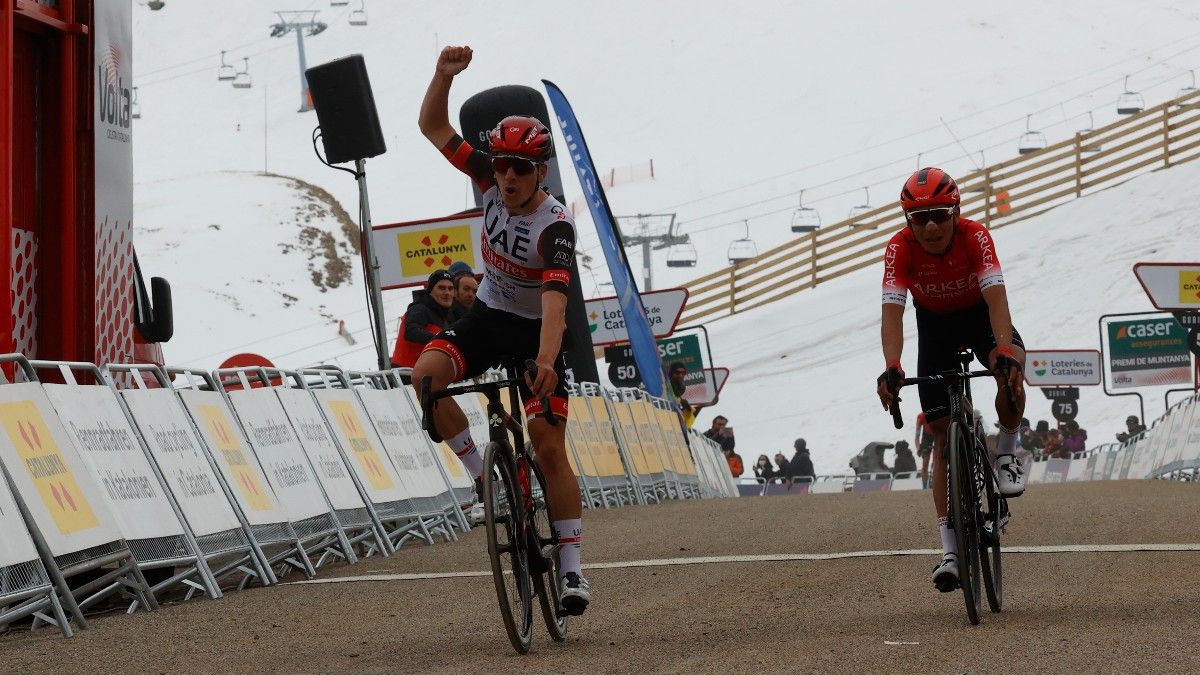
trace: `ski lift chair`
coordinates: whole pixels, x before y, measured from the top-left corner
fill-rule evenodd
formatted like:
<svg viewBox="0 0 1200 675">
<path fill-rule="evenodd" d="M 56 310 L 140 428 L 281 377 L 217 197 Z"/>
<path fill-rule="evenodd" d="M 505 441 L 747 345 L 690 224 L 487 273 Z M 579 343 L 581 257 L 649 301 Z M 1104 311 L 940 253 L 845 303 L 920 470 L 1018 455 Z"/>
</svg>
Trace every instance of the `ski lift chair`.
<svg viewBox="0 0 1200 675">
<path fill-rule="evenodd" d="M 218 81 L 230 81 L 235 79 L 236 75 L 234 67 L 226 62 L 225 58 L 226 50 L 221 50 L 221 63 L 218 70 Z"/>
<path fill-rule="evenodd" d="M 685 243 L 674 244 L 669 247 L 667 255 L 667 267 L 672 268 L 682 268 L 695 267 L 697 263 L 697 254 L 695 246 L 690 241 Z"/>
<path fill-rule="evenodd" d="M 136 86 L 132 89 L 131 112 L 132 119 L 141 119 L 141 114 L 140 105 L 138 97 L 138 87 Z"/>
<path fill-rule="evenodd" d="M 351 26 L 364 26 L 368 24 L 367 14 L 365 10 L 365 0 L 360 0 L 360 7 L 349 14 L 348 21 Z"/>
<path fill-rule="evenodd" d="M 1125 91 L 1117 98 L 1117 113 L 1121 115 L 1129 115 L 1139 113 L 1143 111 L 1145 107 L 1145 103 L 1141 94 L 1130 90 L 1128 84 L 1129 76 L 1125 76 Z"/>
<path fill-rule="evenodd" d="M 243 68 L 237 72 L 231 86 L 240 89 L 247 89 L 252 87 L 252 80 L 248 70 L 248 57 L 243 59 Z"/>
<path fill-rule="evenodd" d="M 1099 152 L 1102 148 L 1101 142 L 1097 139 L 1089 139 L 1085 138 L 1081 140 L 1081 151 L 1087 153 L 1092 153 Z M 1082 137 L 1086 137 L 1094 131 L 1094 120 L 1092 112 L 1088 111 L 1089 123 L 1087 127 L 1076 132 Z"/>
<path fill-rule="evenodd" d="M 731 242 L 727 251 L 727 256 L 730 264 L 735 265 L 750 259 L 758 255 L 757 247 L 754 241 L 749 236 L 748 220 L 744 221 L 745 227 L 745 236 Z"/>
<path fill-rule="evenodd" d="M 869 191 L 869 187 L 863 187 L 866 194 L 866 200 L 863 204 L 852 207 L 848 213 L 847 218 L 850 222 L 850 227 L 863 227 L 857 223 L 858 218 L 873 210 L 874 207 L 870 205 Z M 876 229 L 878 225 L 873 225 L 868 229 Z"/>
<path fill-rule="evenodd" d="M 803 206 L 803 190 L 800 190 L 799 205 L 798 209 L 794 212 L 791 223 L 791 231 L 794 233 L 805 233 L 814 231 L 820 228 L 821 223 L 819 212 L 815 209 Z"/>
<path fill-rule="evenodd" d="M 1027 115 L 1026 130 L 1020 137 L 1018 141 L 1018 153 L 1021 155 L 1032 153 L 1044 149 L 1047 145 L 1047 139 L 1042 132 L 1030 129 L 1030 121 L 1031 115 Z"/>
<path fill-rule="evenodd" d="M 1177 92 L 1176 97 L 1177 99 L 1194 94 L 1197 90 L 1194 70 L 1190 70 L 1189 73 L 1191 77 L 1191 84 L 1182 88 Z M 1189 102 L 1180 104 L 1181 107 L 1194 108 L 1199 102 L 1194 96 Z"/>
</svg>

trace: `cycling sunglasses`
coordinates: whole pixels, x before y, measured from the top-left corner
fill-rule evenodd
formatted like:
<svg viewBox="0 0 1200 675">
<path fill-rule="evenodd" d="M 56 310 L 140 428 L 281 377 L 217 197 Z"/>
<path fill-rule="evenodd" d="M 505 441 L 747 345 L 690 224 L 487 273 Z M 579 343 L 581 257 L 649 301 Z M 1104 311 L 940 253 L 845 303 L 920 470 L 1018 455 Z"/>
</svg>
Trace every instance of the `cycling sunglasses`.
<svg viewBox="0 0 1200 675">
<path fill-rule="evenodd" d="M 514 171 L 516 175 L 523 176 L 528 175 L 534 172 L 537 165 L 533 162 L 525 159 L 505 156 L 496 157 L 491 160 L 492 167 L 495 172 L 502 175 L 508 172 L 510 168 Z"/>
<path fill-rule="evenodd" d="M 954 212 L 954 207 L 940 207 L 916 211 L 911 211 L 906 214 L 910 222 L 917 227 L 923 227 L 930 223 L 940 224 L 948 221 Z"/>
</svg>

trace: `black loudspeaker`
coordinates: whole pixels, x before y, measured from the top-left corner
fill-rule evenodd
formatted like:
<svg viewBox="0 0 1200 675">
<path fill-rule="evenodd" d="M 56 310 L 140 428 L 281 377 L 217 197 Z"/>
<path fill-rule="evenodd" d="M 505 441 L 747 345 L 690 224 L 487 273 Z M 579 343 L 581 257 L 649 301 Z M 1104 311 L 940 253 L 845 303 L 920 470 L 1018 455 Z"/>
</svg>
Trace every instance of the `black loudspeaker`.
<svg viewBox="0 0 1200 675">
<path fill-rule="evenodd" d="M 316 111 L 327 161 L 334 164 L 377 156 L 387 151 L 363 56 L 356 54 L 306 69 L 305 73 L 314 107 Z"/>
</svg>

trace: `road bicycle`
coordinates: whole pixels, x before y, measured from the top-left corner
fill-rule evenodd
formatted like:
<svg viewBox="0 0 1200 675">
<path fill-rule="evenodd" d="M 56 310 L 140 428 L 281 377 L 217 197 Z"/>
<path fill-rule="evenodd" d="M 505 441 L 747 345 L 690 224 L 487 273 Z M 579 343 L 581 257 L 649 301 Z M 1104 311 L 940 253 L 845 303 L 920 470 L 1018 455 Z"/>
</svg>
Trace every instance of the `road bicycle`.
<svg viewBox="0 0 1200 675">
<path fill-rule="evenodd" d="M 488 549 L 501 616 L 511 644 L 522 655 L 531 649 L 534 618 L 534 595 L 538 598 L 543 619 L 553 640 L 561 642 L 566 638 L 568 616 L 562 610 L 559 568 L 559 540 L 545 494 L 545 478 L 537 462 L 535 449 L 524 441 L 524 427 L 508 412 L 521 410 L 518 375 L 511 379 L 458 386 L 431 392 L 431 378 L 425 377 L 421 383 L 422 423 L 427 432 L 432 426 L 431 414 L 437 400 L 477 392 L 487 397 L 489 441 L 485 447 L 480 498 L 484 506 L 484 523 L 487 530 Z M 525 360 L 525 370 L 531 382 L 537 377 L 537 364 L 532 360 Z M 542 399 L 544 418 L 553 425 L 558 423 L 551 411 L 548 400 Z M 502 393 L 506 389 L 509 394 L 509 408 L 502 404 Z M 514 362 L 506 370 L 517 374 Z"/>
<path fill-rule="evenodd" d="M 975 419 L 970 387 L 970 379 L 996 376 L 992 370 L 969 371 L 974 356 L 969 350 L 959 353 L 960 368 L 929 376 L 902 379 L 898 387 L 928 383 L 945 384 L 950 400 L 950 420 L 945 451 L 948 461 L 948 515 L 958 548 L 959 580 L 970 622 L 978 625 L 981 588 L 985 592 L 989 608 L 995 614 L 1002 610 L 1003 593 L 1001 535 L 1009 517 L 1007 500 L 998 493 L 997 478 L 986 446 L 982 422 Z M 897 400 L 893 399 L 890 411 L 897 429 L 904 427 Z M 1015 394 L 1010 387 L 1004 386 L 1010 410 L 1017 410 Z"/>
</svg>

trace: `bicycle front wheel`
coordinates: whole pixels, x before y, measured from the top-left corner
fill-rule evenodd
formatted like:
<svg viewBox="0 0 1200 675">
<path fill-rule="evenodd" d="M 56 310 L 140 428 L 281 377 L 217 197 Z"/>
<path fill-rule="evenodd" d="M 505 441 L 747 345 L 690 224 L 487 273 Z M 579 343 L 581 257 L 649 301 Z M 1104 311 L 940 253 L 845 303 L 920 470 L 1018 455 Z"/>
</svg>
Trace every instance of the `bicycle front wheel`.
<svg viewBox="0 0 1200 675">
<path fill-rule="evenodd" d="M 553 517 L 549 509 L 549 499 L 545 492 L 546 479 L 536 461 L 530 461 L 534 507 L 532 517 L 530 558 L 538 557 L 543 563 L 539 567 L 531 563 L 531 577 L 540 602 L 541 612 L 548 631 L 553 640 L 557 642 L 565 641 L 569 616 L 561 612 L 561 583 L 558 539 L 553 528 Z"/>
<path fill-rule="evenodd" d="M 980 532 L 979 556 L 984 587 L 990 611 L 998 614 L 1002 609 L 1003 593 L 1001 555 L 1001 533 L 1002 525 L 1007 519 L 1007 503 L 997 492 L 995 471 L 990 467 L 990 461 L 977 438 L 976 455 L 983 469 L 984 481 L 984 511 L 981 517 L 985 525 Z"/>
<path fill-rule="evenodd" d="M 975 477 L 975 471 L 970 438 L 958 421 L 951 423 L 948 438 L 948 488 L 949 513 L 955 535 L 958 552 L 960 586 L 963 592 L 968 617 L 971 624 L 976 625 L 980 622 L 979 611 L 981 585 L 979 563 L 978 508 L 979 490 Z"/>
<path fill-rule="evenodd" d="M 532 644 L 533 600 L 532 583 L 530 578 L 522 496 L 516 482 L 511 448 L 492 441 L 485 446 L 482 488 L 489 554 L 501 617 L 512 646 L 521 654 L 528 653 Z"/>
</svg>

